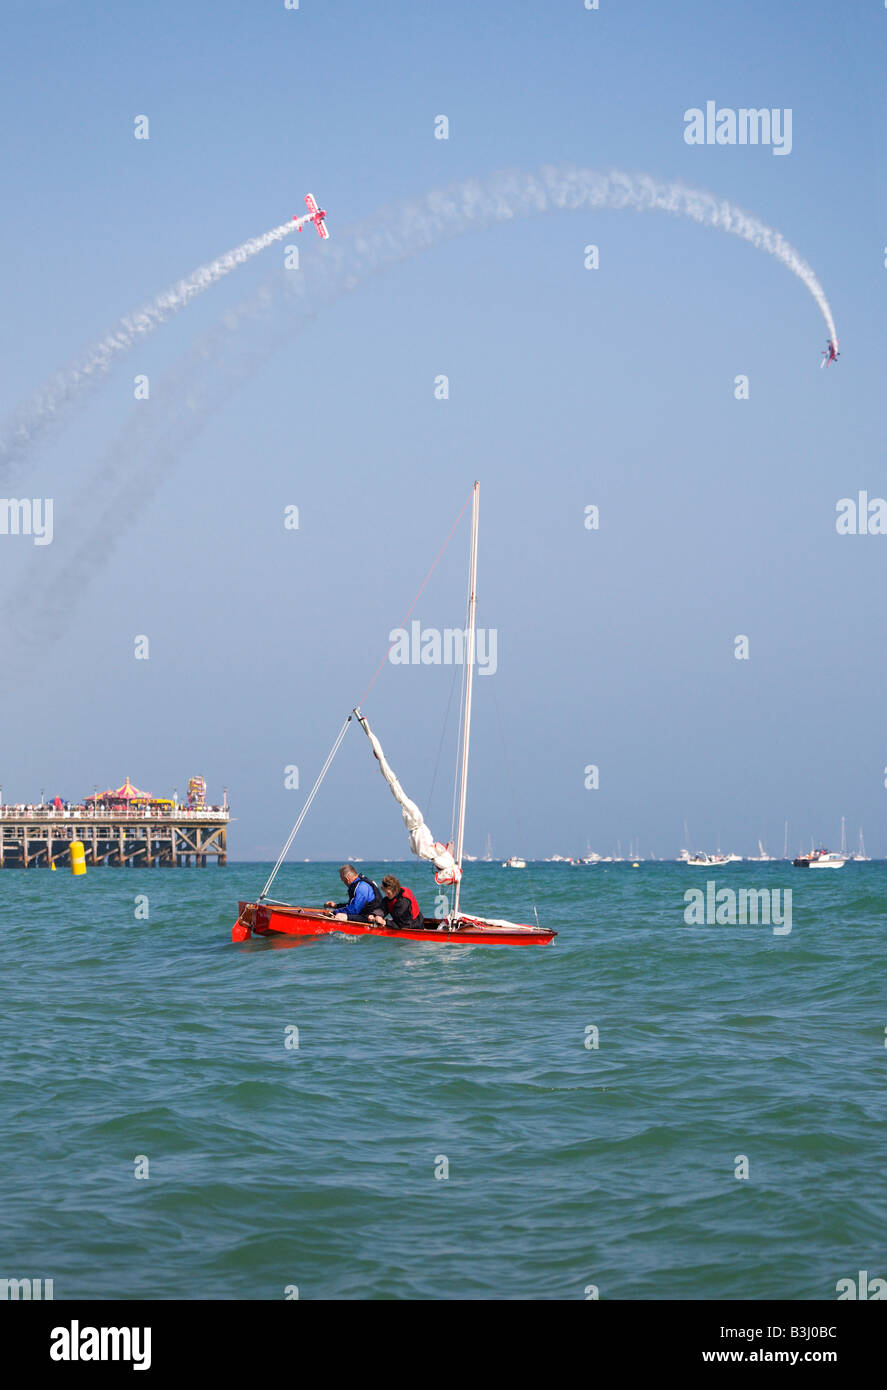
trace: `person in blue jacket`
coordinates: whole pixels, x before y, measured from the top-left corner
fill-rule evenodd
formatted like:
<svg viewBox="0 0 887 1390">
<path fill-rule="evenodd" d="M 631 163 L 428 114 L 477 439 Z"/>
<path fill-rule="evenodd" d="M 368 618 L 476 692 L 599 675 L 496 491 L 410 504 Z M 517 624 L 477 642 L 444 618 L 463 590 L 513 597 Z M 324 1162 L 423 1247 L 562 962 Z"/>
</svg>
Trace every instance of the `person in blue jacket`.
<svg viewBox="0 0 887 1390">
<path fill-rule="evenodd" d="M 331 900 L 326 902 L 325 907 L 333 909 L 339 915 L 355 921 L 368 921 L 371 914 L 382 908 L 383 896 L 379 888 L 373 881 L 358 873 L 352 864 L 344 864 L 339 871 L 340 877 L 348 892 L 348 901 L 344 903 L 336 903 Z"/>
</svg>

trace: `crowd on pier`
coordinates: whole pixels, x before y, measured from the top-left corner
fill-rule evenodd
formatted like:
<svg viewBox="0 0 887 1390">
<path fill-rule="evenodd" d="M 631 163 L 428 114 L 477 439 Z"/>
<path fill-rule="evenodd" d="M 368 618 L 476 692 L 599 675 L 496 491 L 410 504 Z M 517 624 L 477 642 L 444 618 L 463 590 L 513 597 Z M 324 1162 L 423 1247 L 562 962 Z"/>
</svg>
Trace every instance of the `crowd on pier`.
<svg viewBox="0 0 887 1390">
<path fill-rule="evenodd" d="M 0 787 L 0 816 L 10 819 L 110 819 L 131 818 L 135 819 L 182 818 L 226 818 L 228 814 L 227 789 L 222 805 L 206 804 L 206 783 L 202 776 L 189 778 L 187 800 L 180 803 L 176 792 L 172 799 L 155 797 L 133 786 L 128 777 L 121 787 L 100 792 L 96 786 L 92 795 L 74 803 L 57 795 L 47 802 L 43 794 L 39 803 L 4 804 Z"/>
</svg>

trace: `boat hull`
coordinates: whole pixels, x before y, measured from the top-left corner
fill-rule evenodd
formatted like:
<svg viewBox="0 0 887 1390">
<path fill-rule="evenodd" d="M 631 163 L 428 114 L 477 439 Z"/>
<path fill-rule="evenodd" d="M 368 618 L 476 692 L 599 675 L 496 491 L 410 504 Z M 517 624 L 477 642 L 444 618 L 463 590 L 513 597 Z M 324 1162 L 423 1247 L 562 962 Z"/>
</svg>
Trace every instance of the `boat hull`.
<svg viewBox="0 0 887 1390">
<path fill-rule="evenodd" d="M 333 914 L 322 909 L 313 909 L 281 904 L 239 902 L 238 924 L 257 936 L 280 935 L 296 937 L 310 937 L 334 934 L 387 937 L 425 942 L 431 944 L 534 945 L 549 944 L 558 933 L 554 931 L 523 924 L 495 924 L 468 917 L 461 917 L 456 928 L 445 927 L 436 919 L 426 919 L 427 925 L 423 929 L 400 928 L 336 919 Z"/>
</svg>

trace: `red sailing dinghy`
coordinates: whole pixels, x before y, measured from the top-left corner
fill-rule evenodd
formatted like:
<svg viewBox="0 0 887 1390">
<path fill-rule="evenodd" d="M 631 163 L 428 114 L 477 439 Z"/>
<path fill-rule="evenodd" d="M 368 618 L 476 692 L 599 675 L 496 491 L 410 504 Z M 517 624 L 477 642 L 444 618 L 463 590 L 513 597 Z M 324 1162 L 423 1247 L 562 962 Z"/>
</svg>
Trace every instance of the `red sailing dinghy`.
<svg viewBox="0 0 887 1390">
<path fill-rule="evenodd" d="M 280 935 L 306 937 L 338 933 L 350 936 L 391 937 L 438 944 L 526 945 L 551 943 L 557 932 L 537 926 L 469 915 L 460 910 L 460 903 L 476 629 L 476 588 L 479 484 L 475 483 L 472 496 L 472 526 L 468 626 L 458 825 L 455 846 L 435 842 L 418 806 L 406 796 L 365 716 L 357 707 L 345 722 L 260 897 L 254 902 L 241 902 L 231 938 L 238 943 L 252 936 Z M 354 716 L 368 737 L 383 776 L 400 806 L 412 853 L 434 864 L 436 883 L 454 886 L 452 910 L 443 918 L 426 918 L 423 928 L 404 928 L 348 919 L 324 908 L 290 905 L 270 899 L 267 894 Z"/>
</svg>

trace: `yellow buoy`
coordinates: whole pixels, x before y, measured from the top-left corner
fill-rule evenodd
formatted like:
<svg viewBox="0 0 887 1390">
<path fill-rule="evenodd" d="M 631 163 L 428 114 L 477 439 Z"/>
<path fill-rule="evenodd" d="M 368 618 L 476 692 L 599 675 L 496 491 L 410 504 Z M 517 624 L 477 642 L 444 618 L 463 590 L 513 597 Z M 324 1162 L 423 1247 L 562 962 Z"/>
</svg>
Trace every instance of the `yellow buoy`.
<svg viewBox="0 0 887 1390">
<path fill-rule="evenodd" d="M 51 871 L 56 871 L 56 866 L 53 858 L 50 862 L 50 867 Z"/>
<path fill-rule="evenodd" d="M 79 840 L 73 840 L 70 846 L 70 858 L 71 870 L 74 875 L 82 875 L 86 873 L 85 850 L 83 842 Z"/>
</svg>

